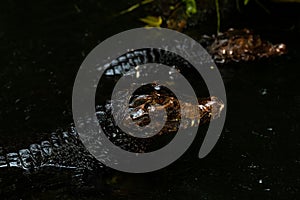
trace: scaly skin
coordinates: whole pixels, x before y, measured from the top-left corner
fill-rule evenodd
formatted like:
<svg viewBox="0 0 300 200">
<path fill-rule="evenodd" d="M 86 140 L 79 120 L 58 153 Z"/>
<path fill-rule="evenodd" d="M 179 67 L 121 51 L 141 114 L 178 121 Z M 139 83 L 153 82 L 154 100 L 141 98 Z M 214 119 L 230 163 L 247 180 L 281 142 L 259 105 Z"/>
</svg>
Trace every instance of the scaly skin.
<svg viewBox="0 0 300 200">
<path fill-rule="evenodd" d="M 5 153 L 4 149 L 0 147 L 0 167 L 14 167 L 21 168 L 29 172 L 38 170 L 47 167 L 51 167 L 73 169 L 90 169 L 101 168 L 104 166 L 92 156 L 86 149 L 81 142 L 77 133 L 74 127 L 72 127 L 67 131 L 51 133 L 49 140 L 44 140 L 37 144 L 31 144 L 28 149 L 22 149 L 14 153 Z M 221 101 L 215 97 L 201 100 L 200 105 L 192 105 L 186 102 L 179 103 L 177 99 L 173 97 L 166 97 L 163 102 L 158 102 L 157 97 L 158 93 L 151 95 L 140 95 L 135 98 L 131 105 L 129 112 L 121 112 L 124 125 L 128 126 L 130 120 L 141 126 L 145 121 L 145 117 L 149 117 L 146 106 L 151 106 L 160 103 L 160 107 L 157 107 L 158 110 L 167 109 L 173 116 L 167 120 L 166 126 L 164 126 L 158 134 L 165 134 L 175 132 L 177 127 L 175 124 L 180 120 L 181 115 L 178 111 L 180 105 L 185 113 L 186 112 L 190 121 L 184 122 L 184 129 L 194 125 L 196 119 L 202 124 L 207 122 L 211 119 L 215 119 L 220 115 L 224 105 L 223 105 Z M 96 113 L 100 124 L 105 125 L 104 131 L 108 128 L 107 124 L 111 124 L 110 131 L 106 132 L 107 136 L 117 145 L 129 151 L 144 152 L 149 144 L 145 144 L 137 139 L 126 136 L 121 130 L 118 135 L 112 133 L 117 133 L 118 127 L 115 127 L 114 123 L 110 123 L 112 119 L 111 114 L 110 105 L 106 104 L 106 109 L 101 109 Z M 136 118 L 130 117 L 130 113 L 137 112 L 141 109 L 146 110 L 144 113 Z M 135 102 L 140 101 L 142 97 L 144 103 L 136 105 Z"/>
<path fill-rule="evenodd" d="M 286 45 L 281 43 L 282 44 L 276 44 L 274 45 L 269 42 L 262 40 L 259 35 L 255 35 L 253 32 L 248 29 L 237 30 L 235 29 L 229 29 L 229 30 L 216 36 L 213 36 L 207 39 L 212 39 L 212 43 L 207 47 L 207 51 L 211 54 L 216 63 L 222 63 L 234 62 L 247 61 L 252 61 L 256 59 L 265 58 L 275 56 L 279 56 L 285 54 L 287 51 Z"/>
<path fill-rule="evenodd" d="M 14 153 L 7 153 L 4 149 L 0 149 L 0 167 L 14 167 L 21 168 L 29 172 L 38 170 L 42 168 L 50 167 L 74 169 L 91 169 L 103 168 L 103 165 L 92 156 L 86 149 L 81 142 L 75 128 L 71 127 L 68 131 L 64 131 L 51 134 L 48 140 L 42 141 L 36 144 L 30 145 L 28 149 L 22 149 Z M 125 126 L 132 120 L 138 125 L 142 125 L 143 121 L 147 118 L 148 113 L 147 106 L 161 105 L 155 109 L 161 110 L 166 108 L 172 115 L 165 127 L 159 132 L 159 135 L 176 131 L 180 120 L 179 104 L 183 108 L 182 110 L 187 113 L 188 121 L 181 122 L 185 128 L 194 125 L 196 120 L 204 123 L 219 116 L 224 105 L 217 97 L 208 98 L 199 100 L 199 105 L 193 105 L 188 102 L 179 102 L 175 97 L 170 97 L 166 94 L 155 91 L 150 95 L 138 95 L 133 99 L 128 109 L 128 102 L 123 100 L 124 90 L 118 94 L 118 104 L 123 106 L 119 115 L 125 120 L 123 122 Z M 181 58 L 172 59 L 168 57 L 169 54 L 160 50 L 146 49 L 129 52 L 113 61 L 107 65 L 107 69 L 105 75 L 114 77 L 124 74 L 134 68 L 132 67 L 146 63 L 159 63 L 163 61 L 167 64 L 171 63 L 184 63 Z M 119 147 L 132 152 L 145 152 L 151 144 L 151 139 L 145 140 L 133 137 L 121 131 L 115 124 L 114 120 L 111 115 L 111 104 L 115 102 L 108 101 L 104 106 L 98 106 L 96 115 L 108 138 Z M 137 119 L 128 117 L 141 110 L 145 111 L 144 114 Z M 137 104 L 135 103 L 144 100 L 143 104 Z M 152 87 L 158 86 L 154 84 Z"/>
</svg>

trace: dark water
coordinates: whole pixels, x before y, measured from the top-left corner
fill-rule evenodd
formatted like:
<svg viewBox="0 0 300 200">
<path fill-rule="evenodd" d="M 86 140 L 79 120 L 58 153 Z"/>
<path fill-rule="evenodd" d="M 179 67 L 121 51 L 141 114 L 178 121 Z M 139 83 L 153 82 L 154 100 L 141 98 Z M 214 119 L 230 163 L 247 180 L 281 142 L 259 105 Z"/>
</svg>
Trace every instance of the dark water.
<svg viewBox="0 0 300 200">
<path fill-rule="evenodd" d="M 56 197 L 65 199 L 80 198 L 93 199 L 246 199 L 298 199 L 300 192 L 300 138 L 299 115 L 300 111 L 299 72 L 299 44 L 298 39 L 300 30 L 299 5 L 293 4 L 267 4 L 270 15 L 253 3 L 242 13 L 225 11 L 226 17 L 222 23 L 222 29 L 245 27 L 252 28 L 264 38 L 273 42 L 282 42 L 287 44 L 289 52 L 283 57 L 240 64 L 230 64 L 219 68 L 224 76 L 228 99 L 226 124 L 220 140 L 210 155 L 200 161 L 196 156 L 200 144 L 195 143 L 189 151 L 178 161 L 166 168 L 156 172 L 141 175 L 115 172 L 107 183 L 112 187 L 105 192 L 95 190 L 86 192 L 70 191 L 66 181 L 65 185 L 49 187 L 40 190 L 24 184 L 28 182 L 38 184 L 52 178 L 51 174 L 42 176 L 38 175 L 29 181 L 18 171 L 1 170 L 0 180 L 10 178 L 11 188 L 0 188 L 2 192 L 7 190 L 9 195 L 3 197 L 14 199 L 51 199 Z M 130 5 L 125 1 L 77 1 L 73 0 L 61 1 L 38 1 L 32 2 L 3 0 L 0 4 L 0 56 L 1 60 L 0 75 L 0 145 L 11 151 L 27 147 L 41 138 L 41 133 L 49 133 L 60 127 L 65 127 L 72 122 L 71 103 L 72 86 L 78 69 L 85 56 L 99 43 L 108 37 L 125 30 L 143 25 L 136 20 L 144 13 L 134 12 L 121 17 L 114 14 Z M 187 33 L 195 38 L 204 33 L 209 34 L 215 31 L 215 15 L 210 15 L 207 20 L 189 29 Z M 64 178 L 64 171 L 60 175 Z"/>
</svg>

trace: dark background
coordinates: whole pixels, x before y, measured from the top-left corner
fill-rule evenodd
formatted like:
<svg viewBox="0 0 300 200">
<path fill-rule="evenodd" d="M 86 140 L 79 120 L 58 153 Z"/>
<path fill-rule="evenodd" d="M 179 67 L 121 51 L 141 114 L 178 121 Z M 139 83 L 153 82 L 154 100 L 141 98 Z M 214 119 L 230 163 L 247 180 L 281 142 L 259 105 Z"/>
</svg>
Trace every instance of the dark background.
<svg viewBox="0 0 300 200">
<path fill-rule="evenodd" d="M 228 99 L 226 124 L 220 140 L 209 156 L 201 160 L 196 157 L 199 146 L 195 141 L 194 147 L 179 160 L 170 166 L 159 171 L 143 175 L 116 173 L 111 176 L 118 179 L 112 183 L 110 187 L 119 188 L 111 192 L 96 192 L 82 193 L 80 198 L 92 199 L 96 198 L 109 199 L 129 198 L 134 199 L 296 199 L 300 189 L 300 152 L 299 119 L 300 106 L 299 77 L 299 34 L 300 30 L 299 5 L 291 3 L 274 3 L 262 1 L 271 13 L 268 13 L 254 2 L 250 1 L 249 5 L 245 7 L 239 13 L 232 4 L 222 10 L 221 32 L 231 27 L 238 28 L 251 28 L 263 38 L 274 43 L 286 43 L 289 51 L 287 55 L 277 58 L 246 63 L 230 64 L 220 67 L 221 72 L 224 76 Z M 72 122 L 71 103 L 72 88 L 78 68 L 85 57 L 95 46 L 106 38 L 125 30 L 143 26 L 137 19 L 145 16 L 141 9 L 122 16 L 116 14 L 137 2 L 92 0 L 38 1 L 18 1 L 1 0 L 0 5 L 0 123 L 0 145 L 11 151 L 26 148 L 32 143 L 39 141 L 41 137 L 61 127 L 65 128 Z M 61 198 L 67 199 L 76 198 L 78 194 L 55 187 L 38 191 L 28 186 L 20 186 L 4 189 L 14 191 L 4 198 L 40 199 Z M 189 27 L 186 33 L 197 39 L 202 34 L 212 34 L 216 32 L 216 16 L 213 7 L 209 13 L 195 24 Z M 2 171 L 0 181 L 8 177 L 16 177 L 11 183 L 18 179 L 19 173 Z"/>
</svg>

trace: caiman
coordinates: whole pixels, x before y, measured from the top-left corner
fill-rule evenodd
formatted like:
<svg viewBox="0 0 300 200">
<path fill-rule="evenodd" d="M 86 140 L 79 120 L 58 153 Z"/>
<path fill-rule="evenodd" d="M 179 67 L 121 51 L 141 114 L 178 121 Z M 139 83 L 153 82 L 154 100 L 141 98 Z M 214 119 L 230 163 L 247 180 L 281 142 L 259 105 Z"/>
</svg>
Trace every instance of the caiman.
<svg viewBox="0 0 300 200">
<path fill-rule="evenodd" d="M 209 36 L 205 35 L 199 41 L 211 55 L 215 62 L 220 63 L 225 63 L 245 61 L 252 61 L 256 59 L 281 55 L 287 53 L 286 45 L 282 43 L 278 44 L 273 44 L 270 42 L 264 40 L 258 35 L 253 33 L 253 31 L 246 28 L 242 29 L 235 29 L 231 28 L 224 32 L 221 32 L 216 35 Z M 148 11 L 154 15 L 139 19 L 148 25 L 146 26 L 159 26 L 185 33 L 185 31 L 193 20 L 194 16 L 196 18 L 193 14 L 197 13 L 197 6 L 201 13 L 207 12 L 206 9 L 210 9 L 210 1 L 206 2 L 192 1 L 162 0 L 164 1 L 155 1 Z M 155 24 L 154 22 L 160 22 Z"/>
<path fill-rule="evenodd" d="M 115 100 L 118 104 L 123 106 L 117 116 L 121 118 L 124 126 L 128 126 L 130 121 L 132 121 L 139 126 L 144 126 L 148 124 L 150 120 L 149 113 L 155 110 L 167 110 L 168 118 L 163 128 L 158 133 L 156 137 L 168 133 L 175 132 L 181 122 L 185 129 L 198 123 L 203 124 L 219 116 L 224 106 L 223 102 L 217 97 L 212 97 L 200 98 L 197 105 L 190 104 L 187 97 L 185 102 L 181 102 L 163 86 L 154 83 L 143 87 L 147 87 L 143 93 L 133 94 L 129 104 L 124 99 L 126 91 L 119 91 Z M 37 170 L 44 167 L 73 168 L 86 168 L 91 169 L 96 166 L 101 164 L 97 161 L 89 154 L 80 141 L 75 128 L 71 127 L 69 131 L 60 131 L 52 133 L 48 140 L 41 141 L 40 143 L 30 145 L 28 149 L 22 149 L 15 153 L 7 153 L 2 147 L 0 150 L 0 167 L 17 167 L 22 168 L 28 172 Z M 96 106 L 96 115 L 108 138 L 119 147 L 132 152 L 146 152 L 151 142 L 144 139 L 134 137 L 122 132 L 115 122 L 112 116 L 111 109 L 113 101 L 107 100 L 104 104 Z M 126 53 L 108 64 L 108 68 L 105 72 L 105 76 L 110 77 L 114 77 L 129 72 L 135 66 L 150 62 L 162 62 L 162 57 L 166 57 L 163 52 L 155 49 L 143 49 Z M 188 117 L 188 121 L 180 122 L 181 117 L 180 108 Z M 185 65 L 182 60 L 181 63 L 176 64 Z M 170 60 L 169 64 L 175 61 Z M 180 62 L 178 58 L 175 62 Z"/>
<path fill-rule="evenodd" d="M 30 145 L 28 149 L 22 149 L 16 152 L 6 152 L 5 148 L 0 148 L 0 168 L 21 168 L 27 173 L 31 173 L 44 169 L 53 168 L 79 170 L 84 169 L 102 171 L 106 169 L 101 162 L 95 159 L 86 149 L 80 140 L 75 128 L 73 126 L 68 130 L 51 133 L 48 139 Z M 155 137 L 159 138 L 161 134 L 176 133 L 180 119 L 179 106 L 183 107 L 184 112 L 188 112 L 189 120 L 182 122 L 185 128 L 195 125 L 195 121 L 199 121 L 200 125 L 218 117 L 220 115 L 224 105 L 218 97 L 209 97 L 198 99 L 199 105 L 193 105 L 188 102 L 180 102 L 168 92 L 163 89 L 159 90 L 154 88 L 164 88 L 159 85 L 153 84 L 149 86 L 148 93 L 134 95 L 129 105 L 123 99 L 124 91 L 118 94 L 118 98 L 125 106 L 121 115 L 125 125 L 132 121 L 139 126 L 143 126 L 149 123 L 149 111 L 156 105 L 155 109 L 165 109 L 169 115 L 167 123 Z M 259 36 L 255 36 L 252 32 L 246 29 L 240 30 L 236 30 L 230 29 L 225 33 L 207 38 L 208 44 L 206 48 L 216 62 L 223 63 L 254 60 L 256 58 L 267 57 L 277 55 L 281 55 L 286 52 L 286 48 L 284 44 L 272 45 L 271 43 L 262 41 Z M 153 150 L 151 146 L 156 140 L 152 138 L 148 140 L 134 137 L 121 131 L 115 124 L 111 114 L 111 101 L 107 101 L 104 105 L 95 106 L 97 111 L 96 115 L 108 138 L 119 147 L 132 152 L 145 152 Z M 114 77 L 126 73 L 135 66 L 147 63 L 156 62 L 160 63 L 162 59 L 159 51 L 152 49 L 136 50 L 127 53 L 108 64 L 108 68 L 104 75 L 108 77 Z M 171 64 L 182 64 L 180 60 L 172 61 L 171 59 Z"/>
<path fill-rule="evenodd" d="M 204 92 L 197 105 L 190 103 L 189 97 L 186 97 L 184 102 L 179 101 L 173 94 L 162 85 L 153 83 L 142 87 L 143 91 L 131 94 L 132 97 L 129 102 L 124 100 L 124 96 L 128 96 L 128 90 L 119 91 L 113 100 L 104 100 L 95 107 L 97 119 L 107 137 L 117 146 L 128 151 L 140 153 L 153 151 L 162 147 L 174 137 L 180 124 L 185 129 L 199 124 L 203 124 L 218 117 L 221 113 L 224 106 L 223 101 L 215 97 L 206 97 Z M 28 190 L 33 191 L 51 187 L 60 188 L 61 185 L 68 186 L 73 191 L 74 187 L 83 190 L 105 190 L 106 182 L 109 178 L 112 170 L 106 167 L 99 161 L 90 154 L 81 141 L 75 127 L 71 126 L 68 130 L 59 130 L 52 133 L 47 137 L 36 143 L 32 144 L 27 148 L 22 149 L 15 152 L 8 152 L 6 148 L 0 148 L 0 173 L 7 173 L 7 171 L 18 170 L 18 173 L 14 171 L 11 176 L 3 176 L 0 180 L 0 195 L 4 194 L 10 196 L 19 188 L 23 188 L 28 186 Z M 120 75 L 132 72 L 136 66 L 146 63 L 160 63 L 164 61 L 166 65 L 170 66 L 177 65 L 186 66 L 183 60 L 177 58 L 173 59 L 163 54 L 163 52 L 155 49 L 143 49 L 129 52 L 119 57 L 108 64 L 104 76 L 105 78 L 115 82 L 116 77 L 120 77 Z M 122 107 L 117 114 L 124 126 L 128 126 L 130 121 L 139 126 L 146 126 L 150 121 L 150 113 L 155 111 L 166 110 L 167 116 L 167 121 L 163 124 L 154 124 L 154 126 L 163 127 L 155 136 L 147 138 L 138 138 L 124 132 L 117 126 L 112 115 L 112 106 L 115 102 Z M 186 120 L 181 119 L 181 112 L 185 112 Z M 109 159 L 109 155 L 104 152 L 103 159 Z M 19 174 L 15 179 L 15 174 Z"/>
<path fill-rule="evenodd" d="M 206 48 L 211 55 L 215 62 L 220 63 L 224 63 L 246 61 L 252 61 L 256 59 L 265 58 L 282 55 L 287 53 L 286 45 L 282 43 L 273 45 L 273 44 L 267 41 L 262 40 L 260 36 L 255 34 L 248 29 L 237 30 L 232 28 L 227 31 L 223 33 L 221 33 L 216 36 L 209 37 L 205 37 L 210 44 Z"/>
</svg>

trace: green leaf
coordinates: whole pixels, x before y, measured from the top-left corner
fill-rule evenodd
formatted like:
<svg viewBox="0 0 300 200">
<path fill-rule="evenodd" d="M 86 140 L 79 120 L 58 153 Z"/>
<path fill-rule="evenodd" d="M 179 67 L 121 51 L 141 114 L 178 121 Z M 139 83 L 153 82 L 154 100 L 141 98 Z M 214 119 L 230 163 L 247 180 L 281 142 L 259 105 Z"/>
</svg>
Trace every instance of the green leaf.
<svg viewBox="0 0 300 200">
<path fill-rule="evenodd" d="M 193 14 L 197 13 L 197 8 L 195 0 L 182 0 L 186 5 L 186 13 L 189 17 Z"/>
</svg>

